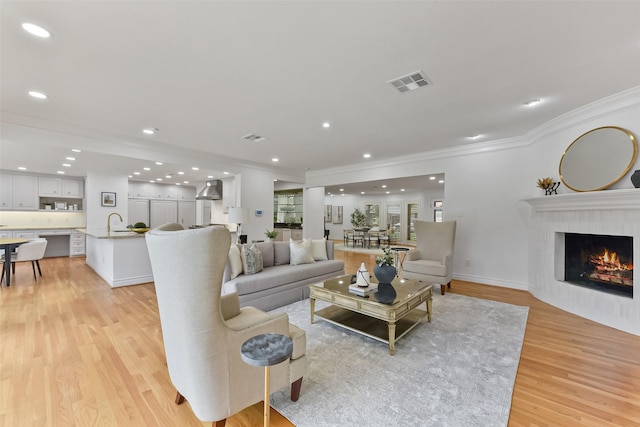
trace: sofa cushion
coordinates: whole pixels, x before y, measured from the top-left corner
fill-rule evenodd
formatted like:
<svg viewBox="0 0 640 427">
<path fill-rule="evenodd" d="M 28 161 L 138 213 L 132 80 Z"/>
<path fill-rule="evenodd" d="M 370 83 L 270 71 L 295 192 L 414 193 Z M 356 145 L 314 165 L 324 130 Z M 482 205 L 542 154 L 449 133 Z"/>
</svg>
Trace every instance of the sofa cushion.
<svg viewBox="0 0 640 427">
<path fill-rule="evenodd" d="M 315 261 L 328 260 L 326 244 L 326 238 L 318 240 L 313 240 L 311 241 L 313 257 Z"/>
<path fill-rule="evenodd" d="M 256 243 L 257 248 L 261 251 L 262 256 L 263 268 L 270 267 L 274 265 L 274 255 L 273 242 L 262 242 Z"/>
<path fill-rule="evenodd" d="M 409 261 L 405 259 L 402 266 L 403 271 L 413 272 L 413 273 L 436 276 L 447 276 L 447 266 L 442 263 L 438 261 L 425 260 L 421 260 Z"/>
<path fill-rule="evenodd" d="M 315 262 L 311 246 L 311 239 L 304 239 L 299 242 L 292 239 L 290 241 L 290 264 L 295 265 L 306 264 Z"/>
<path fill-rule="evenodd" d="M 278 241 L 273 243 L 274 251 L 274 265 L 282 265 L 289 264 L 290 256 L 290 249 L 289 242 Z"/>
<path fill-rule="evenodd" d="M 263 269 L 262 256 L 261 251 L 257 248 L 256 244 L 251 244 L 251 246 L 244 244 L 242 247 L 241 255 L 242 253 L 243 270 L 245 275 L 252 275 L 259 272 Z"/>
<path fill-rule="evenodd" d="M 242 274 L 243 270 L 243 265 L 240 250 L 237 245 L 231 244 L 229 252 L 229 256 L 230 278 L 232 279 L 236 278 L 238 275 Z"/>
</svg>

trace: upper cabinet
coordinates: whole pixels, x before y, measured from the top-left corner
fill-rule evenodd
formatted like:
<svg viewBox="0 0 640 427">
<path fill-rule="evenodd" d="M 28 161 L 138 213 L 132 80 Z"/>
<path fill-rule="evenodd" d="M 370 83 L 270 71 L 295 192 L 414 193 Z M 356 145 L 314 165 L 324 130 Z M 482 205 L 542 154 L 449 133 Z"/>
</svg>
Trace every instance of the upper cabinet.
<svg viewBox="0 0 640 427">
<path fill-rule="evenodd" d="M 179 191 L 179 187 L 175 185 L 163 185 L 163 190 L 162 195 L 163 193 L 163 198 L 169 200 L 177 200 Z"/>
<path fill-rule="evenodd" d="M 25 175 L 13 175 L 12 179 L 13 183 L 12 187 L 13 191 L 13 209 L 18 210 L 37 210 L 39 206 L 38 189 L 38 177 Z"/>
<path fill-rule="evenodd" d="M 13 205 L 13 176 L 9 174 L 0 174 L 0 209 L 12 209 Z"/>
<path fill-rule="evenodd" d="M 128 197 L 131 198 L 150 199 L 155 200 L 170 200 L 174 201 L 178 200 L 187 201 L 195 201 L 196 189 L 192 186 L 179 186 L 171 184 L 149 183 L 133 181 L 130 181 L 128 187 Z"/>
<path fill-rule="evenodd" d="M 195 200 L 196 192 L 196 191 L 195 187 L 189 186 L 179 186 L 178 195 L 178 200 L 185 200 L 189 201 L 191 200 Z"/>
<path fill-rule="evenodd" d="M 84 198 L 83 189 L 83 181 L 48 177 L 40 177 L 38 180 L 38 195 L 41 197 L 74 198 Z"/>
</svg>

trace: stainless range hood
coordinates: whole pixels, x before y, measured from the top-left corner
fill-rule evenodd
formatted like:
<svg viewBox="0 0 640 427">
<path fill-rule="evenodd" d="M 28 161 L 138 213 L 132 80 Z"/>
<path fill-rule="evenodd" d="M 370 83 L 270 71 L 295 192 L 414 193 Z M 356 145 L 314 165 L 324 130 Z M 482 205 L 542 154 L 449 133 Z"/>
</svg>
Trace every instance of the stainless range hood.
<svg viewBox="0 0 640 427">
<path fill-rule="evenodd" d="M 222 200 L 223 190 L 223 184 L 221 180 L 214 180 L 212 181 L 207 181 L 205 187 L 196 195 L 196 200 Z"/>
</svg>

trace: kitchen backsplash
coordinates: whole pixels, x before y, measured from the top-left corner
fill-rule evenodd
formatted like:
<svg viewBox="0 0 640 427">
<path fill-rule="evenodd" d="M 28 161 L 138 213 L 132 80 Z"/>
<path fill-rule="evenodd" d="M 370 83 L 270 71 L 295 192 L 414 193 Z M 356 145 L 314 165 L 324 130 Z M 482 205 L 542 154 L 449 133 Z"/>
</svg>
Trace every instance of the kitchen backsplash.
<svg viewBox="0 0 640 427">
<path fill-rule="evenodd" d="M 26 211 L 0 211 L 0 225 L 4 225 L 12 227 L 32 227 L 36 226 L 51 227 L 59 226 L 64 227 L 76 227 L 81 228 L 85 227 L 86 221 L 84 212 L 46 212 L 36 211 L 32 212 Z"/>
</svg>

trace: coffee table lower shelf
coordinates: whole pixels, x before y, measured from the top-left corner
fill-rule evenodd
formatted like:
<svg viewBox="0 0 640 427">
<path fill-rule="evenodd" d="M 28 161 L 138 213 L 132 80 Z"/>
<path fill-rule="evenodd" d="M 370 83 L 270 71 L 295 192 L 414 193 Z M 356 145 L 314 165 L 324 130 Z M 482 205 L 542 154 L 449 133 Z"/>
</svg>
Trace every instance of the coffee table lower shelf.
<svg viewBox="0 0 640 427">
<path fill-rule="evenodd" d="M 388 322 L 333 305 L 317 311 L 313 315 L 328 322 L 360 334 L 385 343 L 389 345 L 391 356 L 395 353 L 394 343 L 400 339 L 420 323 L 423 318 L 429 314 L 425 311 L 417 308 L 412 310 L 403 317 L 395 322 L 395 336 L 390 342 L 389 337 L 393 323 Z"/>
</svg>

